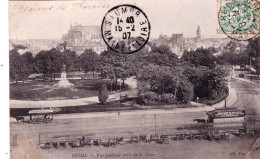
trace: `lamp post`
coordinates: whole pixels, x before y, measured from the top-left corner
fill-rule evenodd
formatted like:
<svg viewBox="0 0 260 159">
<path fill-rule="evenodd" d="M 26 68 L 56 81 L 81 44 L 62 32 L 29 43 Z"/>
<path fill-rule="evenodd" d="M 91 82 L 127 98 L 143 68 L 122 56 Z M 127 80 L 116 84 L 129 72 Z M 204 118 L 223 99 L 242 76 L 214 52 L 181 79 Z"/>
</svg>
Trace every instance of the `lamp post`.
<svg viewBox="0 0 260 159">
<path fill-rule="evenodd" d="M 120 84 L 120 104 L 121 102 L 121 78 L 119 82 Z"/>
<path fill-rule="evenodd" d="M 256 110 L 254 110 L 254 134 L 255 136 L 256 126 Z"/>
<path fill-rule="evenodd" d="M 253 57 L 250 57 L 250 80 L 252 80 L 252 74 L 251 67 L 252 69 L 251 58 Z"/>
<path fill-rule="evenodd" d="M 230 71 L 231 78 L 232 80 L 233 72 L 233 66 L 231 64 Z"/>
</svg>

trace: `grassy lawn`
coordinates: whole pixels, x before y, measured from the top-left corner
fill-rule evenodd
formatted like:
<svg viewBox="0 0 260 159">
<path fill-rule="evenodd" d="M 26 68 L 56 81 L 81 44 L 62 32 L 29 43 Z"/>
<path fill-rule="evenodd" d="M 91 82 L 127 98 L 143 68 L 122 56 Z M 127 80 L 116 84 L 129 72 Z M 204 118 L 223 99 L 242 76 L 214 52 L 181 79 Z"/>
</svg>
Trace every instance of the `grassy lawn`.
<svg viewBox="0 0 260 159">
<path fill-rule="evenodd" d="M 68 99 L 72 99 L 89 97 L 96 96 L 98 95 L 98 91 L 99 87 L 102 82 L 106 82 L 107 83 L 108 91 L 111 91 L 111 84 L 112 82 L 108 80 L 96 79 L 83 79 L 79 80 L 68 80 L 75 85 L 75 87 L 70 89 L 71 88 L 65 88 L 53 89 L 52 86 L 53 85 L 59 82 L 57 81 L 53 82 L 49 81 L 35 81 L 31 83 L 10 84 L 10 99 L 17 100 L 47 100 Z M 113 86 L 112 84 L 112 91 L 119 89 L 119 86 Z M 127 87 L 126 85 L 124 89 L 128 88 Z"/>
</svg>

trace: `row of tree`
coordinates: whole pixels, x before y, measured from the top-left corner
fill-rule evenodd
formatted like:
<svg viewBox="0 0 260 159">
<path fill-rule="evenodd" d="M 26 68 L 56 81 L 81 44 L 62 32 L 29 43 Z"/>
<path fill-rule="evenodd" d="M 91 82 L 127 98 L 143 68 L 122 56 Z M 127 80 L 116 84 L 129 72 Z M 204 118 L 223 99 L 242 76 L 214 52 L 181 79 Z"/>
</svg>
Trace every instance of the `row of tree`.
<svg viewBox="0 0 260 159">
<path fill-rule="evenodd" d="M 66 67 L 66 72 L 81 71 L 86 71 L 84 72 L 93 71 L 93 72 L 97 69 L 98 55 L 90 49 L 85 51 L 79 56 L 77 56 L 76 52 L 70 50 L 66 50 L 62 52 L 57 49 L 53 48 L 53 49 L 46 51 L 41 51 L 34 56 L 31 52 L 26 52 L 21 55 L 16 48 L 10 51 L 10 80 L 15 80 L 15 81 L 28 79 L 28 76 L 33 73 L 43 73 L 43 75 L 51 75 L 51 80 L 54 79 L 55 81 L 55 73 L 60 73 L 64 63 Z"/>
<path fill-rule="evenodd" d="M 180 103 L 186 103 L 195 98 L 195 97 L 216 99 L 217 95 L 209 96 L 212 94 L 218 94 L 223 87 L 224 83 L 224 74 L 216 68 L 216 60 L 209 50 L 201 49 L 190 52 L 185 52 L 182 58 L 180 59 L 174 54 L 173 54 L 168 46 L 155 46 L 151 45 L 151 50 L 149 53 L 148 49 L 143 49 L 137 53 L 129 55 L 118 54 L 110 50 L 102 52 L 99 56 L 91 50 L 86 50 L 79 56 L 74 52 L 70 50 L 66 50 L 62 52 L 57 49 L 52 49 L 48 51 L 40 51 L 34 58 L 30 52 L 20 55 L 17 50 L 10 50 L 10 76 L 11 80 L 24 80 L 32 73 L 41 73 L 50 75 L 55 81 L 55 73 L 61 72 L 62 66 L 64 63 L 66 66 L 66 72 L 69 72 L 82 70 L 86 72 L 92 71 L 94 73 L 95 71 L 100 72 L 100 76 L 103 78 L 108 78 L 115 81 L 115 85 L 119 79 L 123 80 L 123 86 L 125 78 L 132 76 L 136 76 L 138 80 L 138 92 L 139 99 L 147 105 L 147 102 Z"/>
<path fill-rule="evenodd" d="M 258 70 L 257 66 L 259 65 L 255 59 L 260 58 L 260 37 L 255 38 L 247 42 L 230 41 L 222 50 L 222 54 L 219 58 L 219 61 L 223 63 L 223 64 L 238 65 L 243 66 L 247 65 L 251 65 L 253 67 L 257 70 Z"/>
</svg>

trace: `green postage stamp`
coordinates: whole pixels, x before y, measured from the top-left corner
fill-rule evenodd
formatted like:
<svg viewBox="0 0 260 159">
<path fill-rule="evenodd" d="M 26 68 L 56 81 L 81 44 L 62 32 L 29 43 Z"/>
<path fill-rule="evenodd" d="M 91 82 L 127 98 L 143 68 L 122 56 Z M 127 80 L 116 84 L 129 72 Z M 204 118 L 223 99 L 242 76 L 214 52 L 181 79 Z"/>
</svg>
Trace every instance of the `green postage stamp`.
<svg viewBox="0 0 260 159">
<path fill-rule="evenodd" d="M 253 38 L 259 35 L 260 27 L 260 19 L 259 21 L 260 13 L 260 4 L 258 0 L 219 0 L 218 2 L 218 6 L 219 10 L 218 15 L 219 27 L 218 32 L 219 34 L 223 34 L 223 33 L 232 38 L 238 40 L 248 40 Z"/>
</svg>

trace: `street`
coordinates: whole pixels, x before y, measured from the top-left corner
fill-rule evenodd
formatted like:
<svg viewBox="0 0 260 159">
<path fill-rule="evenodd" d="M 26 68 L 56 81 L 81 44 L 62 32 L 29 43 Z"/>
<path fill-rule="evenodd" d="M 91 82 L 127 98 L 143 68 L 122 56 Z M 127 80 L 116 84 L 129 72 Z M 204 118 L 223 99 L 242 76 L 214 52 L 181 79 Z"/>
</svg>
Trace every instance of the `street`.
<svg viewBox="0 0 260 159">
<path fill-rule="evenodd" d="M 260 108 L 260 96 L 259 98 L 260 92 L 260 88 L 255 85 L 245 82 L 242 81 L 237 79 L 233 79 L 232 83 L 232 87 L 234 87 L 238 94 L 238 98 L 235 104 L 234 103 L 234 107 L 236 107 L 247 110 L 250 110 L 255 109 L 259 114 Z"/>
<path fill-rule="evenodd" d="M 126 112 L 123 111 L 119 113 L 112 112 L 110 113 L 85 114 L 57 115 L 51 123 L 34 124 L 11 122 L 11 127 L 14 127 L 18 131 L 26 136 L 33 144 L 37 145 L 39 141 L 43 142 L 49 140 L 61 140 L 81 138 L 83 135 L 92 138 L 99 138 L 137 135 L 141 134 L 166 133 L 171 133 L 179 131 L 175 129 L 184 125 L 192 124 L 190 125 L 196 124 L 192 119 L 201 118 L 207 118 L 206 113 L 207 109 L 195 108 L 188 108 L 183 111 L 178 109 L 164 110 L 150 110 Z M 238 98 L 233 106 L 241 109 L 250 110 L 255 109 L 259 114 L 259 88 L 249 83 L 235 79 L 233 79 L 231 85 L 237 92 Z M 48 156 L 52 157 L 64 153 L 71 154 L 71 151 L 65 150 L 48 150 Z M 196 144 L 202 144 L 203 142 L 214 145 L 214 141 L 209 143 L 209 141 L 184 141 L 187 142 L 191 142 L 193 146 L 192 151 L 196 152 Z M 165 150 L 168 156 L 175 152 L 169 150 L 177 145 L 171 144 L 169 145 L 162 145 Z M 147 144 L 143 150 L 151 150 L 150 147 L 158 147 L 163 148 L 158 145 L 153 144 L 151 145 Z M 236 146 L 240 144 L 240 138 L 231 139 L 230 143 L 237 142 Z M 132 145 L 124 146 L 125 148 L 130 147 L 129 151 L 134 151 L 131 147 Z M 231 150 L 227 149 L 226 148 L 225 153 L 229 154 Z M 178 141 L 179 146 L 183 146 L 182 141 Z M 208 149 L 214 149 L 214 146 L 209 146 Z M 209 150 L 204 153 L 209 153 L 214 150 Z M 256 120 L 260 119 L 258 114 Z M 114 149 L 118 151 L 118 148 L 110 148 Z M 89 151 L 93 154 L 96 152 Z M 245 142 L 245 140 L 241 140 L 241 141 Z M 127 152 L 128 150 L 123 150 Z M 98 151 L 100 151 L 99 147 Z M 85 151 L 85 149 L 81 151 Z"/>
</svg>

